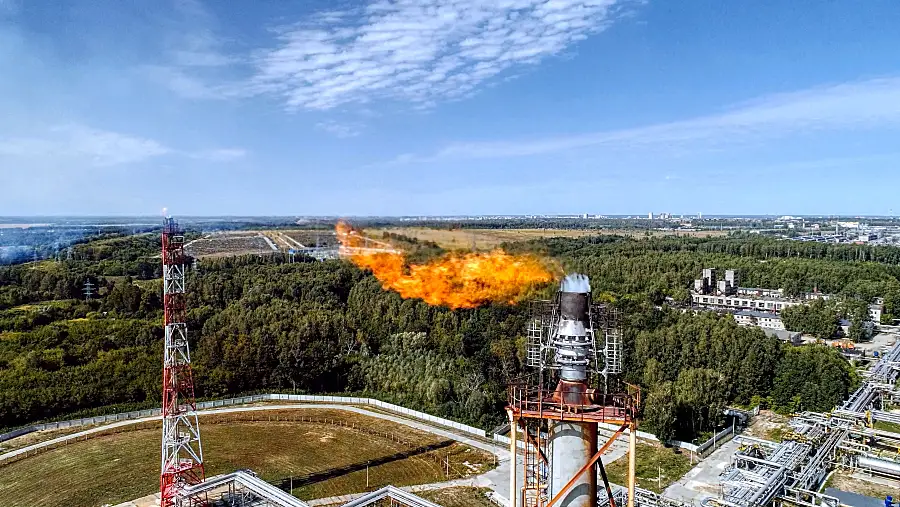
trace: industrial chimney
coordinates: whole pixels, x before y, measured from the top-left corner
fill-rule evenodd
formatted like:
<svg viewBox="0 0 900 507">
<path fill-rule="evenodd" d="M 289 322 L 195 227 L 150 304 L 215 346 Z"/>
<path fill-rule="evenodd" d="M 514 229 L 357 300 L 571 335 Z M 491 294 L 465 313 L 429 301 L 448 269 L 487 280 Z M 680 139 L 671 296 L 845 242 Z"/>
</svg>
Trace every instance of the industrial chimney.
<svg viewBox="0 0 900 507">
<path fill-rule="evenodd" d="M 582 275 L 571 275 L 563 281 L 558 297 L 559 326 L 557 332 L 550 338 L 555 350 L 555 362 L 559 369 L 559 379 L 553 397 L 554 401 L 566 405 L 582 407 L 590 405 L 588 378 L 589 368 L 595 353 L 593 333 L 588 331 L 591 325 L 588 317 L 589 307 L 590 287 L 587 277 Z M 557 421 L 549 425 L 549 442 L 552 458 L 551 476 L 549 496 L 553 497 L 562 492 L 568 482 L 597 451 L 597 423 Z M 582 473 L 559 501 L 560 507 L 595 507 L 597 495 L 597 473 Z"/>
<path fill-rule="evenodd" d="M 621 374 L 621 341 L 616 310 L 611 307 L 592 303 L 590 283 L 586 276 L 574 273 L 564 279 L 553 301 L 533 302 L 533 319 L 528 331 L 527 362 L 536 372 L 510 385 L 508 411 L 511 424 L 511 452 L 516 452 L 519 429 L 524 433 L 525 450 L 522 487 L 511 486 L 511 507 L 593 507 L 598 503 L 597 470 L 603 476 L 607 499 L 613 497 L 600 457 L 627 428 L 633 441 L 635 433 L 633 411 L 638 395 L 636 391 L 612 394 L 607 392 L 611 375 Z M 597 423 L 614 424 L 619 430 L 598 449 Z M 630 468 L 629 493 L 633 493 L 633 464 Z M 516 485 L 517 466 L 511 470 L 511 485 Z"/>
</svg>

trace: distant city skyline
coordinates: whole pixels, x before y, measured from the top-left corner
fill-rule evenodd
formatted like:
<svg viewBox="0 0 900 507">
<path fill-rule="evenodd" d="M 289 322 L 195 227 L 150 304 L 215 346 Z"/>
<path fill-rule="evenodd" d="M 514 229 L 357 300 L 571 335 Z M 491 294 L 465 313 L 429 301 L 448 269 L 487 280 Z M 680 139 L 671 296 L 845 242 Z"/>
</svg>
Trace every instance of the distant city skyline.
<svg viewBox="0 0 900 507">
<path fill-rule="evenodd" d="M 414 216 L 568 214 L 645 215 L 655 213 L 722 215 L 892 215 L 900 182 L 900 30 L 900 3 L 892 0 L 725 3 L 712 0 L 673 3 L 654 0 L 387 1 L 213 2 L 206 0 L 66 0 L 51 2 L 0 1 L 0 189 L 0 215 L 159 215 L 165 207 L 175 216 Z"/>
</svg>

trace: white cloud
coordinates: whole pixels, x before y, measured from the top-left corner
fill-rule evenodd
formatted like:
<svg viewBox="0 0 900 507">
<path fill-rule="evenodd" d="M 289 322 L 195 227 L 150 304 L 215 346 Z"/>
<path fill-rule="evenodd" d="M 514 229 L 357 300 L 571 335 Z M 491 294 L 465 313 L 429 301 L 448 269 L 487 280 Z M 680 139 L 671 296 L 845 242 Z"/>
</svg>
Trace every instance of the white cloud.
<svg viewBox="0 0 900 507">
<path fill-rule="evenodd" d="M 348 138 L 358 136 L 362 130 L 362 124 L 354 122 L 346 123 L 329 120 L 315 124 L 316 128 L 340 138 Z"/>
<path fill-rule="evenodd" d="M 22 158 L 60 158 L 72 160 L 85 160 L 96 166 L 109 166 L 139 162 L 155 157 L 171 153 L 169 148 L 151 139 L 138 137 L 76 125 L 66 125 L 50 129 L 49 136 L 41 138 L 14 138 L 0 139 L 0 155 L 5 155 Z"/>
<path fill-rule="evenodd" d="M 172 12 L 172 18 L 162 40 L 162 62 L 139 66 L 138 71 L 146 77 L 163 85 L 181 97 L 192 99 L 214 99 L 225 98 L 233 94 L 230 90 L 234 85 L 214 85 L 209 83 L 221 80 L 233 66 L 243 62 L 242 58 L 226 52 L 224 40 L 215 34 L 216 19 L 201 2 L 194 0 L 176 0 Z"/>
<path fill-rule="evenodd" d="M 213 162 L 227 162 L 239 159 L 245 157 L 247 154 L 246 150 L 238 148 L 226 148 L 222 149 L 218 149 L 191 153 L 189 156 L 193 158 L 205 160 Z"/>
<path fill-rule="evenodd" d="M 549 56 L 556 55 L 591 34 L 605 29 L 621 12 L 622 0 L 376 0 L 361 10 L 321 13 L 299 24 L 278 29 L 278 47 L 260 51 L 255 57 L 256 73 L 241 91 L 247 94 L 273 94 L 283 97 L 291 108 L 328 109 L 345 104 L 358 104 L 380 99 L 395 99 L 426 107 L 440 100 L 462 98 L 471 95 L 479 85 L 511 67 L 536 63 Z"/>
<path fill-rule="evenodd" d="M 746 142 L 813 131 L 857 129 L 886 125 L 900 125 L 900 77 L 860 81 L 768 96 L 752 102 L 744 103 L 720 113 L 696 118 L 629 129 L 595 132 L 569 136 L 510 141 L 466 142 L 452 144 L 429 156 L 415 156 L 407 153 L 396 157 L 392 164 L 401 164 L 453 157 L 464 158 L 492 158 L 537 155 L 590 147 L 626 149 L 638 149 L 700 145 L 710 147 Z"/>
<path fill-rule="evenodd" d="M 217 162 L 231 161 L 245 156 L 247 151 L 237 148 L 229 148 L 190 152 L 175 150 L 155 140 L 131 135 L 97 129 L 82 125 L 71 124 L 50 128 L 44 137 L 0 137 L 0 157 L 4 156 L 30 160 L 42 160 L 85 163 L 98 167 L 125 165 L 138 163 L 168 155 L 185 156 L 196 159 Z"/>
<path fill-rule="evenodd" d="M 157 82 L 168 88 L 179 96 L 190 99 L 213 99 L 223 97 L 222 91 L 212 87 L 202 80 L 190 74 L 185 70 L 177 66 L 155 65 L 146 65 L 140 68 L 140 72 L 149 79 Z"/>
</svg>

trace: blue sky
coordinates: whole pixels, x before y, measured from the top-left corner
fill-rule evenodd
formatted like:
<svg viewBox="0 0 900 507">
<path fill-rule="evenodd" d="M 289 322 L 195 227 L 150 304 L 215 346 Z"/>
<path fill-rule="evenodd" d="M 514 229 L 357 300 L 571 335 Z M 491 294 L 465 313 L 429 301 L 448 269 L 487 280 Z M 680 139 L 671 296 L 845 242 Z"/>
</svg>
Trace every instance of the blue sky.
<svg viewBox="0 0 900 507">
<path fill-rule="evenodd" d="M 0 0 L 0 215 L 57 214 L 157 214 L 165 206 L 172 214 L 429 215 L 512 213 L 886 214 L 900 210 L 900 41 L 900 2 L 893 0 L 761 0 L 752 2 L 633 0 L 411 0 L 333 1 L 89 0 L 61 1 Z"/>
</svg>

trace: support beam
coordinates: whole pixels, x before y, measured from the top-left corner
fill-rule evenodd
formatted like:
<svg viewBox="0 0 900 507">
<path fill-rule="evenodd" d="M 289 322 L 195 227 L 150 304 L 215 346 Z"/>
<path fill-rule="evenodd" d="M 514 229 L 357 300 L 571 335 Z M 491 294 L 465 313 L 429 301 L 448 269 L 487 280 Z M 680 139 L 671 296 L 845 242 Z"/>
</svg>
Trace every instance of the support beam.
<svg viewBox="0 0 900 507">
<path fill-rule="evenodd" d="M 616 507 L 616 504 L 613 495 L 612 491 L 602 460 L 598 461 L 598 465 L 605 488 L 606 489 L 609 507 Z"/>
<path fill-rule="evenodd" d="M 628 487 L 628 494 L 627 507 L 634 507 L 635 492 L 636 486 L 636 445 L 637 437 L 636 424 L 633 420 L 630 425 L 629 446 L 629 464 Z"/>
<path fill-rule="evenodd" d="M 510 422 L 510 478 L 509 501 L 509 507 L 517 507 L 518 488 L 517 485 L 517 427 L 518 425 L 512 411 L 508 411 Z"/>
<path fill-rule="evenodd" d="M 544 464 L 550 464 L 546 456 L 541 448 L 538 444 L 534 436 L 530 433 L 522 420 L 520 418 L 519 423 L 525 436 L 525 438 L 529 444 L 533 445 L 538 452 L 540 457 Z"/>
</svg>

